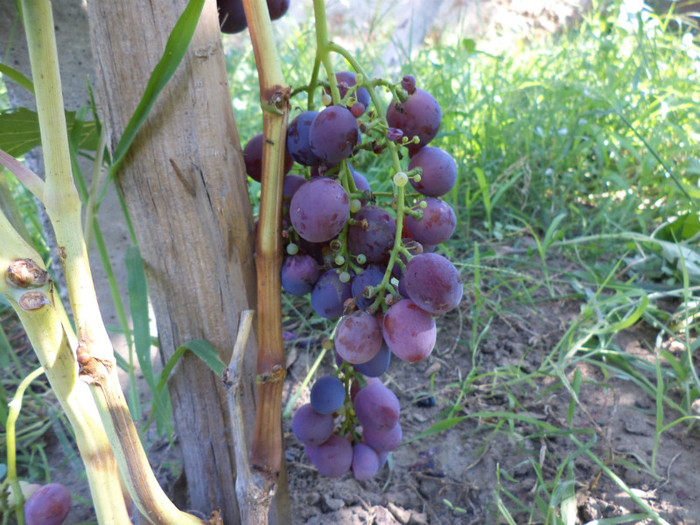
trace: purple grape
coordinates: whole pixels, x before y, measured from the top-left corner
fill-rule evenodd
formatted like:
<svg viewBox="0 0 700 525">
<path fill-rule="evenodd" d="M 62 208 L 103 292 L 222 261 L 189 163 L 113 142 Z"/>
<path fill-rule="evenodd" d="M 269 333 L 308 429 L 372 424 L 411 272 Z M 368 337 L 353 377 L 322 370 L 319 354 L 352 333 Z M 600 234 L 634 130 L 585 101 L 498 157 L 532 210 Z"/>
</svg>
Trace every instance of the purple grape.
<svg viewBox="0 0 700 525">
<path fill-rule="evenodd" d="M 351 298 L 351 284 L 340 282 L 339 274 L 336 270 L 332 269 L 322 274 L 311 292 L 311 302 L 313 310 L 320 316 L 331 319 L 339 318 L 343 313 L 345 301 Z"/>
<path fill-rule="evenodd" d="M 288 9 L 290 4 L 290 0 L 267 0 L 267 4 L 270 17 L 271 20 L 276 20 L 282 17 L 286 13 Z"/>
<path fill-rule="evenodd" d="M 418 307 L 414 302 L 408 299 L 403 299 L 389 308 L 383 318 L 383 335 L 385 341 L 393 353 L 402 360 L 410 362 L 417 362 L 423 360 L 431 353 L 436 341 L 436 325 L 432 315 Z"/>
<path fill-rule="evenodd" d="M 400 409 L 399 401 L 394 393 L 380 382 L 377 380 L 369 383 L 356 394 L 353 404 L 357 418 L 363 428 L 370 428 L 374 430 L 387 432 L 392 429 L 398 422 Z"/>
<path fill-rule="evenodd" d="M 353 448 L 349 441 L 346 439 L 334 434 L 326 441 L 317 447 L 307 446 L 305 450 L 308 458 L 316 467 L 321 475 L 333 478 L 337 478 L 342 476 L 349 471 L 352 463 L 353 452 Z"/>
<path fill-rule="evenodd" d="M 314 409 L 321 414 L 331 414 L 339 410 L 343 405 L 345 401 L 345 388 L 342 382 L 335 376 L 326 375 L 319 378 L 314 384 L 311 389 L 310 398 L 310 403 Z"/>
<path fill-rule="evenodd" d="M 402 245 L 406 248 L 411 255 L 415 255 L 423 253 L 424 249 L 423 245 L 414 239 L 407 237 L 401 239 Z M 407 256 L 400 252 L 399 258 L 403 263 L 403 267 L 397 261 L 392 268 L 392 276 L 400 279 L 403 274 L 403 269 L 407 261 Z M 404 215 L 404 229 L 403 234 L 406 234 L 405 222 L 406 218 Z"/>
<path fill-rule="evenodd" d="M 233 34 L 243 31 L 247 26 L 247 22 L 243 6 L 242 0 L 217 0 L 220 29 L 222 33 Z"/>
<path fill-rule="evenodd" d="M 330 106 L 323 109 L 313 121 L 309 130 L 309 144 L 313 153 L 327 164 L 336 164 L 345 159 L 350 157 L 359 137 L 359 132 L 356 119 L 348 109 L 340 106 Z"/>
<path fill-rule="evenodd" d="M 344 360 L 352 364 L 364 363 L 372 359 L 379 351 L 382 345 L 382 331 L 379 323 L 374 316 L 363 311 L 357 311 L 342 318 L 336 329 L 335 340 L 336 353 Z"/>
<path fill-rule="evenodd" d="M 378 377 L 387 371 L 390 364 L 391 352 L 387 345 L 383 344 L 377 354 L 367 362 L 354 365 L 355 369 L 362 374 L 368 377 Z"/>
<path fill-rule="evenodd" d="M 356 443 L 353 447 L 352 469 L 354 478 L 359 481 L 362 481 L 370 479 L 375 476 L 378 471 L 380 466 L 379 462 L 379 458 L 376 451 L 369 446 L 363 443 Z"/>
<path fill-rule="evenodd" d="M 219 20 L 221 28 L 221 32 L 231 34 L 243 31 L 247 26 L 247 22 L 243 6 L 242 0 L 217 0 L 217 5 L 219 9 Z M 277 20 L 288 11 L 290 0 L 267 0 L 268 9 L 271 20 Z"/>
<path fill-rule="evenodd" d="M 305 178 L 299 175 L 289 174 L 284 177 L 283 183 L 282 212 L 282 225 L 285 230 L 290 226 L 290 212 L 289 214 L 291 199 L 300 186 L 306 182 Z"/>
<path fill-rule="evenodd" d="M 458 271 L 451 262 L 441 255 L 432 253 L 424 253 L 415 256 L 408 262 L 403 276 L 406 280 L 405 287 L 409 298 L 420 308 L 434 315 L 440 315 L 453 309 L 459 305 L 464 291 Z"/>
<path fill-rule="evenodd" d="M 363 435 L 365 442 L 377 452 L 389 452 L 398 448 L 402 440 L 402 428 L 399 422 L 393 428 L 388 431 L 383 432 L 367 428 L 363 428 Z"/>
<path fill-rule="evenodd" d="M 435 147 L 427 146 L 419 149 L 411 159 L 409 163 L 409 170 L 419 167 L 423 170 L 419 183 L 410 178 L 410 182 L 414 189 L 424 195 L 432 197 L 439 197 L 449 192 L 455 185 L 457 174 L 457 167 L 453 157 L 443 150 Z"/>
<path fill-rule="evenodd" d="M 346 71 L 336 72 L 336 77 L 339 93 L 341 99 L 345 98 L 349 88 L 356 85 L 356 76 L 354 73 Z M 356 117 L 361 116 L 366 110 L 370 102 L 370 95 L 368 89 L 361 87 L 355 91 L 355 98 L 362 107 L 362 111 Z M 330 94 L 330 89 L 325 89 L 326 93 Z M 348 109 L 352 109 L 349 106 Z"/>
<path fill-rule="evenodd" d="M 321 414 L 314 410 L 311 404 L 307 403 L 299 408 L 295 413 L 292 422 L 292 431 L 298 440 L 305 445 L 317 446 L 323 443 L 333 434 L 334 426 L 334 422 L 332 416 L 328 414 Z"/>
<path fill-rule="evenodd" d="M 396 233 L 396 221 L 389 212 L 379 206 L 369 205 L 360 209 L 352 218 L 358 223 L 349 226 L 347 240 L 349 249 L 354 255 L 364 254 L 369 262 L 383 262 L 388 258 L 390 250 L 393 246 Z"/>
<path fill-rule="evenodd" d="M 402 78 L 401 84 L 402 88 L 409 94 L 415 93 L 416 88 L 416 80 L 414 76 L 410 75 L 407 75 Z"/>
<path fill-rule="evenodd" d="M 369 298 L 363 295 L 366 288 L 379 285 L 382 281 L 384 276 L 384 272 L 382 268 L 378 266 L 371 266 L 353 278 L 351 286 L 352 296 L 357 299 L 356 302 L 357 306 L 362 310 L 366 310 L 374 302 L 374 298 Z"/>
<path fill-rule="evenodd" d="M 356 171 L 350 166 L 353 177 L 355 184 L 357 190 L 362 192 L 367 191 L 371 191 L 370 185 L 366 177 L 361 173 Z"/>
<path fill-rule="evenodd" d="M 306 111 L 296 116 L 289 125 L 287 131 L 286 146 L 291 157 L 297 162 L 305 166 L 313 166 L 319 164 L 321 161 L 311 150 L 309 143 L 309 129 L 314 119 L 318 116 L 318 112 L 314 111 Z"/>
<path fill-rule="evenodd" d="M 244 161 L 246 168 L 246 173 L 257 182 L 261 182 L 262 172 L 262 161 L 264 138 L 261 132 L 249 140 L 243 150 Z M 293 160 L 285 150 L 284 169 L 285 174 L 289 172 L 293 165 Z"/>
<path fill-rule="evenodd" d="M 283 199 L 289 202 L 298 189 L 307 181 L 303 176 L 293 174 L 289 174 L 284 177 L 283 184 Z"/>
<path fill-rule="evenodd" d="M 427 198 L 422 201 L 425 202 L 425 209 L 418 205 L 412 209 L 422 211 L 422 219 L 416 219 L 410 215 L 407 216 L 406 221 L 411 236 L 417 241 L 423 244 L 434 245 L 440 244 L 448 240 L 452 235 L 456 227 L 456 216 L 452 208 L 444 201 L 434 198 Z"/>
<path fill-rule="evenodd" d="M 281 271 L 281 278 L 282 286 L 287 293 L 296 296 L 302 296 L 312 291 L 314 285 L 319 277 L 319 273 L 318 266 L 314 258 L 306 254 L 298 254 L 291 256 L 286 256 L 283 263 Z"/>
<path fill-rule="evenodd" d="M 328 241 L 337 235 L 343 228 L 349 217 L 350 202 L 347 194 L 342 186 L 338 182 L 324 178 L 314 178 L 306 182 L 297 190 L 292 198 L 290 206 L 290 219 L 295 230 L 305 240 L 318 243 Z"/>
<path fill-rule="evenodd" d="M 24 511 L 25 523 L 28 525 L 59 525 L 63 523 L 70 511 L 72 503 L 71 495 L 67 488 L 60 484 L 56 483 L 51 483 L 38 488 L 26 502 L 24 506 Z"/>
<path fill-rule="evenodd" d="M 414 153 L 426 145 L 437 135 L 441 120 L 441 109 L 434 97 L 430 93 L 418 88 L 402 103 L 392 102 L 387 112 L 387 122 L 389 127 L 401 129 L 405 137 L 409 139 L 417 135 L 420 140 L 418 144 L 411 143 L 408 147 L 410 153 Z"/>
</svg>

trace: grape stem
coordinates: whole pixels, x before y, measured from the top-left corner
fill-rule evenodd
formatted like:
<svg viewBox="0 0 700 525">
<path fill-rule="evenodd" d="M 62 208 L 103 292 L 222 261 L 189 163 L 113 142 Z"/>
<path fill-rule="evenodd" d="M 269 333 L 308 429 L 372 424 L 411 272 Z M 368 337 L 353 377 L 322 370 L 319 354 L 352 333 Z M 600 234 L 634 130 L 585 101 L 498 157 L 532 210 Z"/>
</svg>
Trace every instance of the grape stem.
<svg viewBox="0 0 700 525">
<path fill-rule="evenodd" d="M 319 66 L 322 62 L 328 75 L 333 101 L 340 101 L 335 75 L 333 74 L 330 52 L 336 53 L 343 57 L 362 78 L 358 84 L 368 89 L 372 102 L 375 107 L 377 117 L 385 130 L 389 127 L 385 117 L 386 111 L 384 105 L 375 90 L 376 86 L 382 85 L 388 88 L 395 100 L 401 100 L 395 85 L 381 80 L 372 80 L 359 62 L 343 47 L 333 42 L 329 41 L 326 23 L 325 8 L 323 0 L 314 0 L 314 11 L 316 19 L 316 29 L 317 51 L 312 79 L 309 85 L 309 95 L 310 107 L 317 80 Z M 378 308 L 383 299 L 380 291 L 395 291 L 390 283 L 393 265 L 397 262 L 399 253 L 408 253 L 401 243 L 404 215 L 406 211 L 405 190 L 403 186 L 399 187 L 395 185 L 393 194 L 396 204 L 396 233 L 387 268 L 380 284 L 376 286 L 377 298 L 371 307 Z M 392 166 L 394 173 L 402 171 L 397 145 L 390 141 L 386 141 L 392 160 Z M 347 246 L 343 252 L 347 252 Z"/>
<path fill-rule="evenodd" d="M 282 257 L 281 213 L 286 133 L 291 88 L 285 84 L 273 34 L 269 13 L 265 0 L 242 0 L 254 51 L 260 84 L 261 104 L 263 110 L 263 146 L 260 213 L 256 243 L 257 293 L 258 312 L 257 403 L 256 418 L 250 457 L 251 474 L 256 486 L 269 496 L 258 500 L 258 516 L 264 516 L 267 524 L 267 511 L 276 489 L 282 465 L 282 437 L 281 420 L 282 388 L 286 372 L 281 319 L 281 283 L 280 276 Z M 250 485 L 250 490 L 254 493 L 255 487 Z"/>
</svg>

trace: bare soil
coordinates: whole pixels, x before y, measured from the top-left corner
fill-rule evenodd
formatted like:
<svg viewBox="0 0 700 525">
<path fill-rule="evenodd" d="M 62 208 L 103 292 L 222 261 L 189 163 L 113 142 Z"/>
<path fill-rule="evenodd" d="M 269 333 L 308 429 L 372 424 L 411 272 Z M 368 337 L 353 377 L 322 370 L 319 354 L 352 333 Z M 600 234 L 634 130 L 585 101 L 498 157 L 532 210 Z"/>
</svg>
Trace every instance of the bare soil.
<svg viewBox="0 0 700 525">
<path fill-rule="evenodd" d="M 567 412 L 571 399 L 564 387 L 555 388 L 556 378 L 532 374 L 533 381 L 515 386 L 507 397 L 505 388 L 492 389 L 492 378 L 487 376 L 474 382 L 471 390 L 459 400 L 462 385 L 471 370 L 473 348 L 469 348 L 466 335 L 472 328 L 468 313 L 472 299 L 467 295 L 459 313 L 448 314 L 439 320 L 440 333 L 435 351 L 425 362 L 410 364 L 394 359 L 385 380 L 400 399 L 405 442 L 393 455 L 393 464 L 369 482 L 357 482 L 348 475 L 339 480 L 323 478 L 310 465 L 286 423 L 290 486 L 295 524 L 483 524 L 498 523 L 496 494 L 500 469 L 501 496 L 514 515 L 516 523 L 528 523 L 528 515 L 507 499 L 508 492 L 528 506 L 534 501 L 537 476 L 533 465 L 539 465 L 546 480 L 553 480 L 563 458 L 579 449 L 567 436 L 544 436 L 526 418 L 567 430 Z M 700 486 L 700 474 L 694 467 L 700 460 L 700 436 L 679 425 L 662 434 L 656 462 L 656 479 L 641 465 L 650 464 L 655 432 L 655 400 L 631 382 L 613 377 L 605 377 L 597 366 L 585 364 L 579 367 L 583 379 L 572 427 L 589 434 L 578 434 L 579 441 L 592 444 L 591 451 L 645 502 L 673 525 L 699 523 L 700 499 L 694 487 Z M 538 370 L 580 311 L 580 304 L 573 300 L 542 302 L 537 310 L 518 308 L 494 319 L 478 349 L 482 375 L 501 367 L 512 367 L 527 373 Z M 577 523 L 641 512 L 638 507 L 591 459 L 580 453 L 574 463 Z M 514 420 L 512 430 L 494 431 L 493 418 L 466 419 L 446 431 L 410 443 L 411 439 L 442 419 L 455 405 L 461 408 L 454 416 L 485 412 L 516 411 L 524 419 Z M 641 324 L 618 335 L 618 345 L 626 351 L 653 360 L 653 331 Z M 419 394 L 430 392 L 431 375 L 434 381 L 435 406 L 426 407 L 415 401 Z M 296 363 L 290 371 L 290 390 L 300 381 Z M 566 369 L 565 374 L 572 380 L 573 369 Z M 668 422 L 678 415 L 668 414 Z"/>
</svg>

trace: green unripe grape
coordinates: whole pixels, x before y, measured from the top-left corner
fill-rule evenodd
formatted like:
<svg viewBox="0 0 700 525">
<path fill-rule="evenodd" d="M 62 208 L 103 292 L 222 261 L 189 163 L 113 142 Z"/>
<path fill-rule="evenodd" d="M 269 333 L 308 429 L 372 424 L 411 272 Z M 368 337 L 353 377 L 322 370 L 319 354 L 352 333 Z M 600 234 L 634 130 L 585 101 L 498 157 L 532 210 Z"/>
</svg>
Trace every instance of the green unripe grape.
<svg viewBox="0 0 700 525">
<path fill-rule="evenodd" d="M 394 184 L 398 187 L 405 187 L 408 182 L 408 178 L 406 174 L 406 173 L 401 171 L 394 174 L 393 179 Z"/>
<path fill-rule="evenodd" d="M 339 266 L 343 265 L 345 262 L 345 257 L 339 254 L 338 256 L 337 254 L 334 260 L 336 265 Z"/>
<path fill-rule="evenodd" d="M 324 93 L 321 100 L 323 105 L 329 106 L 332 102 L 332 98 L 330 94 Z"/>
<path fill-rule="evenodd" d="M 366 256 L 363 254 L 359 254 L 356 256 L 356 260 L 358 264 L 362 265 L 366 263 Z"/>
<path fill-rule="evenodd" d="M 425 209 L 427 206 L 427 204 L 425 200 L 423 200 L 419 203 L 419 207 L 422 209 Z"/>
<path fill-rule="evenodd" d="M 347 283 L 349 282 L 351 277 L 349 273 L 345 271 L 339 274 L 339 280 L 343 283 Z"/>
<path fill-rule="evenodd" d="M 355 213 L 359 211 L 361 209 L 362 205 L 361 201 L 358 199 L 352 199 L 350 203 L 350 211 L 351 213 Z"/>
<path fill-rule="evenodd" d="M 293 243 L 289 243 L 286 247 L 286 251 L 288 255 L 295 255 L 298 253 L 299 249 L 298 245 L 297 245 Z"/>
<path fill-rule="evenodd" d="M 413 178 L 414 182 L 418 183 L 419 182 L 420 182 L 422 178 L 420 174 L 416 174 Z"/>
</svg>

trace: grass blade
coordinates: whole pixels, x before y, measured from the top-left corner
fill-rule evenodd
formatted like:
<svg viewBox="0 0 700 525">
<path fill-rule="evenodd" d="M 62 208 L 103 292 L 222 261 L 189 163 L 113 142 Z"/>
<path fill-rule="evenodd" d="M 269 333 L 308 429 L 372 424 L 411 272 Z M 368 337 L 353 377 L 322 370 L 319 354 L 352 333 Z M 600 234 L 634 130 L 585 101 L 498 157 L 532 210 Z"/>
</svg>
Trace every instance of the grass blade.
<svg viewBox="0 0 700 525">
<path fill-rule="evenodd" d="M 115 150 L 110 171 L 110 179 L 114 176 L 141 127 L 147 118 L 158 96 L 173 76 L 184 56 L 195 30 L 205 0 L 190 0 L 187 6 L 175 25 L 168 39 L 161 59 L 155 67 L 136 110 L 127 124 Z"/>
</svg>

